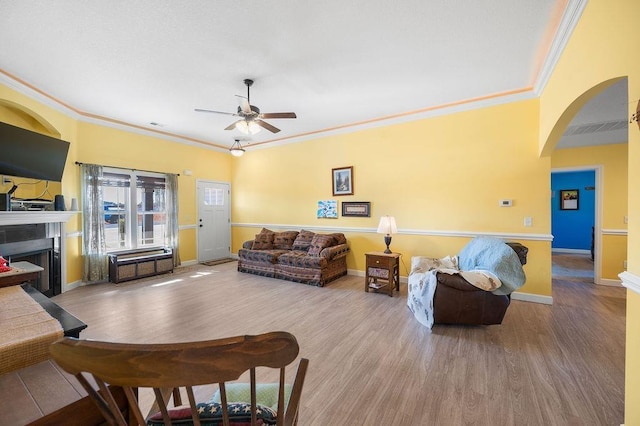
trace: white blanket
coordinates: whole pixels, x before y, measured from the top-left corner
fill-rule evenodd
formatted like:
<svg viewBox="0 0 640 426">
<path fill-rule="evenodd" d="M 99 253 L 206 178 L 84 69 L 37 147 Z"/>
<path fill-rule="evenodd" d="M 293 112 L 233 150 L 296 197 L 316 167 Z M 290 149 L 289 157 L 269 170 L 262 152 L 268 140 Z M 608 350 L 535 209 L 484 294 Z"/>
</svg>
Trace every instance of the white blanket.
<svg viewBox="0 0 640 426">
<path fill-rule="evenodd" d="M 407 304 L 417 320 L 428 328 L 432 328 L 434 322 L 433 311 L 433 299 L 437 283 L 437 273 L 459 274 L 467 281 L 471 284 L 486 291 L 493 291 L 501 286 L 501 281 L 491 272 L 482 270 L 466 271 L 460 271 L 458 264 L 458 258 L 449 256 L 440 259 L 416 256 L 412 257 L 411 270 L 408 280 L 408 295 Z"/>
</svg>

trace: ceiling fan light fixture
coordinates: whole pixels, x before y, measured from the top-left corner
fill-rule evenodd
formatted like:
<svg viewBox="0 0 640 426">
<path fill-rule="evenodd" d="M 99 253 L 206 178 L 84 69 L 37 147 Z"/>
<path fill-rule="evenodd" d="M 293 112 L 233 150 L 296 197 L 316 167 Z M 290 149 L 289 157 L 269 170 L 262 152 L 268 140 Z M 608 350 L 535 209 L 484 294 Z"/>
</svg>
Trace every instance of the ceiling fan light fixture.
<svg viewBox="0 0 640 426">
<path fill-rule="evenodd" d="M 240 141 L 236 139 L 234 143 L 230 148 L 229 150 L 232 155 L 238 157 L 242 156 L 245 152 L 245 151 L 240 144 Z"/>
<path fill-rule="evenodd" d="M 247 135 L 251 134 L 252 135 L 258 133 L 261 129 L 260 125 L 258 125 L 255 121 L 243 120 L 239 120 L 235 125 L 236 129 L 242 133 Z"/>
</svg>

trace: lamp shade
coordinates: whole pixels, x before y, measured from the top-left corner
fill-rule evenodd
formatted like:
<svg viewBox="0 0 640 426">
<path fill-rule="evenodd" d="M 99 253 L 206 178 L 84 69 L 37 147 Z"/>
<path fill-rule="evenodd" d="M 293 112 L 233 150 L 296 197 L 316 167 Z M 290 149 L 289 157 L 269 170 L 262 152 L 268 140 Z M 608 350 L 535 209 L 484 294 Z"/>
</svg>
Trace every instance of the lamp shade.
<svg viewBox="0 0 640 426">
<path fill-rule="evenodd" d="M 396 225 L 395 218 L 391 216 L 382 216 L 378 226 L 377 233 L 390 235 L 397 233 L 397 229 Z"/>
<path fill-rule="evenodd" d="M 243 155 L 245 151 L 240 144 L 239 140 L 235 140 L 234 144 L 233 144 L 229 150 L 232 155 L 238 157 L 242 156 Z"/>
<path fill-rule="evenodd" d="M 254 121 L 241 120 L 237 122 L 236 122 L 235 126 L 237 130 L 238 130 L 244 134 L 254 134 L 258 133 L 261 129 L 260 125 L 259 125 Z"/>
</svg>

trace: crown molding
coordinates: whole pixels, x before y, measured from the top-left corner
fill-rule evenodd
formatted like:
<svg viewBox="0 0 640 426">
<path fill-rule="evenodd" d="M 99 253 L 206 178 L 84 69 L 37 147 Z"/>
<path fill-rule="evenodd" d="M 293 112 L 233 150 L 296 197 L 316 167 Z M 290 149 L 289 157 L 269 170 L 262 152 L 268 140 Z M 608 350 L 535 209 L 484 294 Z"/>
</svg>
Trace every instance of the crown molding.
<svg viewBox="0 0 640 426">
<path fill-rule="evenodd" d="M 549 52 L 546 56 L 543 66 L 534 85 L 533 91 L 538 98 L 541 95 L 553 72 L 587 4 L 588 0 L 569 0 L 564 12 L 558 28 L 553 39 Z"/>
<path fill-rule="evenodd" d="M 628 289 L 636 293 L 640 294 L 640 276 L 634 274 L 628 271 L 624 271 L 618 275 L 622 281 L 622 285 Z"/>
</svg>

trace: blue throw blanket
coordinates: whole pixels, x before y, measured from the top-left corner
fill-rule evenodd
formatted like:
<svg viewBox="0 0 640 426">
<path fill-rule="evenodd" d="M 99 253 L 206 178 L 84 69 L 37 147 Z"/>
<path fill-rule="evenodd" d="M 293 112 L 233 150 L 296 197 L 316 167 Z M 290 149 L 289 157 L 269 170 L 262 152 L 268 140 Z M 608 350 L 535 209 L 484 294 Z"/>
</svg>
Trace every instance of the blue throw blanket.
<svg viewBox="0 0 640 426">
<path fill-rule="evenodd" d="M 506 244 L 503 240 L 492 237 L 477 237 L 468 243 L 459 254 L 459 267 L 462 271 L 479 270 L 486 270 L 492 273 L 498 277 L 502 283 L 502 286 L 492 292 L 497 295 L 507 295 L 517 290 L 523 286 L 526 280 L 524 271 L 517 255 L 513 249 Z"/>
</svg>

